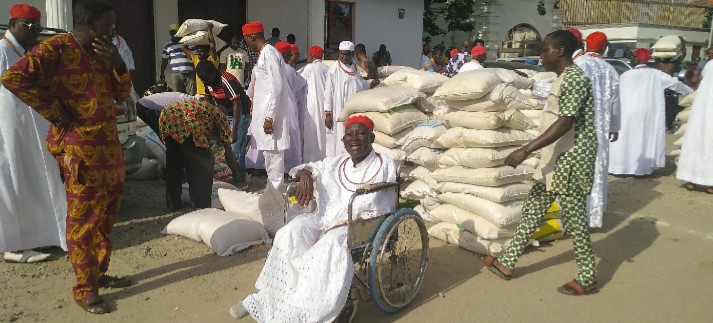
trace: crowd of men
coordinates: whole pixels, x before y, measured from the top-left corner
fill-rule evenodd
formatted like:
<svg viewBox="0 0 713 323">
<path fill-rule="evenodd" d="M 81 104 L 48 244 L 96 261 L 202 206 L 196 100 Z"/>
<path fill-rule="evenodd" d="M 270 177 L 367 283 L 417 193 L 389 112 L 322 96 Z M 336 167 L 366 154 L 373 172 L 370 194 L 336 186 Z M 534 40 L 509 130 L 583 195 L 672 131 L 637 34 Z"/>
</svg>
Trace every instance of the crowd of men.
<svg viewBox="0 0 713 323">
<path fill-rule="evenodd" d="M 107 275 L 111 251 L 110 233 L 119 210 L 125 175 L 122 151 L 116 128 L 116 115 L 124 112 L 117 105 L 130 95 L 132 62 L 122 57 L 121 40 L 116 44 L 114 9 L 98 0 L 79 0 L 73 7 L 73 32 L 57 35 L 35 45 L 41 28 L 39 9 L 25 4 L 11 6 L 8 31 L 0 44 L 0 116 L 3 153 L 0 192 L 0 250 L 5 252 L 5 261 L 38 262 L 49 256 L 31 249 L 55 244 L 67 250 L 78 282 L 73 288 L 74 300 L 86 311 L 99 314 L 110 311 L 98 288 L 131 286 L 130 279 Z M 285 172 L 291 169 L 303 181 L 311 182 L 316 172 L 350 166 L 342 170 L 346 176 L 364 176 L 370 166 L 385 179 L 394 179 L 396 171 L 392 161 L 372 152 L 373 122 L 367 118 L 337 119 L 348 99 L 356 93 L 379 85 L 377 67 L 393 63 L 383 44 L 370 61 L 363 45 L 345 41 L 339 43 L 337 60 L 330 66 L 323 64 L 324 48 L 310 46 L 303 65 L 293 34 L 281 41 L 276 27 L 267 39 L 261 22 L 247 22 L 226 48 L 217 49 L 211 26 L 207 27 L 209 44 L 188 48 L 176 39 L 177 24 L 168 27 L 172 39 L 164 46 L 160 80 L 168 80 L 161 90 L 141 98 L 137 104 L 138 114 L 162 139 L 166 146 L 166 201 L 169 211 L 181 211 L 180 186 L 184 172 L 188 179 L 191 202 L 198 208 L 209 207 L 214 158 L 208 146 L 212 140 L 222 143 L 235 187 L 246 188 L 246 157 L 249 146 L 262 157 L 267 174 L 267 191 L 281 191 Z M 514 168 L 535 151 L 542 150 L 542 160 L 513 241 L 501 258 L 484 257 L 485 266 L 503 279 L 510 279 L 518 257 L 554 198 L 560 198 L 579 270 L 578 277 L 557 289 L 569 295 L 586 295 L 597 291 L 589 228 L 601 227 L 606 205 L 608 174 L 646 176 L 665 165 L 665 88 L 687 95 L 694 89 L 659 69 L 669 70 L 680 61 L 657 61 L 660 69 L 647 66 L 651 53 L 646 49 L 636 49 L 632 59 L 633 70 L 618 75 L 615 69 L 601 58 L 609 43 L 604 33 L 594 31 L 583 40 L 578 30 L 550 32 L 542 43 L 541 65 L 558 75 L 547 98 L 541 136 L 509 155 L 504 163 Z M 712 153 L 713 132 L 710 128 L 712 67 L 706 64 L 702 71 L 690 70 L 690 77 L 702 74 L 702 82 L 686 82 L 701 89 L 695 100 L 682 150 L 677 177 L 688 182 L 685 187 L 713 193 Z M 450 75 L 481 69 L 487 53 L 483 40 L 467 40 L 444 61 L 442 52 L 424 45 L 421 69 Z M 269 297 L 259 291 L 231 309 L 234 317 L 296 314 L 289 306 L 280 314 L 269 303 L 271 297 L 296 297 L 276 288 Z M 335 294 L 328 305 L 313 306 L 317 319 L 334 318 L 344 305 L 349 267 L 338 267 L 345 278 L 331 287 Z M 335 229 L 329 246 L 342 245 L 343 232 Z M 283 257 L 276 266 L 294 261 L 296 256 L 284 250 Z M 298 221 L 290 227 L 298 232 L 313 224 Z M 286 231 L 280 237 L 289 246 L 293 233 Z M 309 282 L 309 275 L 298 274 L 299 278 Z M 364 161 L 369 167 L 356 167 Z M 335 182 L 334 176 L 322 180 Z"/>
</svg>

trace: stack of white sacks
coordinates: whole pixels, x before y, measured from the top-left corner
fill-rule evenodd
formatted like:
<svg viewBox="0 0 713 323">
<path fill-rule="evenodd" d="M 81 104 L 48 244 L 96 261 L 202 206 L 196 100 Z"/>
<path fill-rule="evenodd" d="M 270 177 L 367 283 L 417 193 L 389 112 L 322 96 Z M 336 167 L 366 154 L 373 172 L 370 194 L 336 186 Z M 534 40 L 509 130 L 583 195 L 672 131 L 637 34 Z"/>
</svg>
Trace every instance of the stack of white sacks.
<svg viewBox="0 0 713 323">
<path fill-rule="evenodd" d="M 690 114 L 690 110 L 696 95 L 697 90 L 683 97 L 678 104 L 685 109 L 676 116 L 675 120 L 679 127 L 674 134 L 674 136 L 676 139 L 674 143 L 674 150 L 670 152 L 670 155 L 675 157 L 677 163 L 680 155 L 680 151 L 683 140 L 684 135 L 686 131 L 688 119 Z"/>
<path fill-rule="evenodd" d="M 223 48 L 226 44 L 226 42 L 216 36 L 228 25 L 213 20 L 195 19 L 187 19 L 180 27 L 176 33 L 176 37 L 181 37 L 180 43 L 191 46 L 202 45 L 209 45 L 208 24 L 212 23 L 212 31 L 216 44 L 216 50 Z"/>
</svg>

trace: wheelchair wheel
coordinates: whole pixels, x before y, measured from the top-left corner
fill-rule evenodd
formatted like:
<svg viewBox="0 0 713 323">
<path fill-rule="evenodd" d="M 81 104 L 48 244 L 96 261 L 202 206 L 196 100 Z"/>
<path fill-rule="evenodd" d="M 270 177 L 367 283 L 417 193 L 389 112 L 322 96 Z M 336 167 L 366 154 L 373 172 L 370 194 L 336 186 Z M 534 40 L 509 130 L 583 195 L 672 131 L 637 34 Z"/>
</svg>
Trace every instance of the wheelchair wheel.
<svg viewBox="0 0 713 323">
<path fill-rule="evenodd" d="M 372 297 L 377 306 L 387 313 L 395 313 L 410 303 L 415 297 L 421 286 L 426 269 L 428 249 L 428 238 L 425 223 L 417 212 L 411 209 L 401 209 L 386 218 L 380 227 L 373 243 L 368 272 L 369 283 Z"/>
</svg>

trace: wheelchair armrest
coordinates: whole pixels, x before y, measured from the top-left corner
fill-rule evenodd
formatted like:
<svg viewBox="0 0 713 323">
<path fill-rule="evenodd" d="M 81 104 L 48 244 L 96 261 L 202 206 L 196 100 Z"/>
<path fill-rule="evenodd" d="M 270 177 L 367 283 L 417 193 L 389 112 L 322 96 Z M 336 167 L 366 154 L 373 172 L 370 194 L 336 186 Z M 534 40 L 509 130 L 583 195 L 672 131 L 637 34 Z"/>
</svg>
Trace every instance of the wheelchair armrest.
<svg viewBox="0 0 713 323">
<path fill-rule="evenodd" d="M 355 195 L 360 195 L 367 194 L 395 187 L 397 187 L 401 184 L 397 181 L 398 182 L 384 182 L 372 184 L 365 185 L 361 187 L 356 190 Z"/>
</svg>

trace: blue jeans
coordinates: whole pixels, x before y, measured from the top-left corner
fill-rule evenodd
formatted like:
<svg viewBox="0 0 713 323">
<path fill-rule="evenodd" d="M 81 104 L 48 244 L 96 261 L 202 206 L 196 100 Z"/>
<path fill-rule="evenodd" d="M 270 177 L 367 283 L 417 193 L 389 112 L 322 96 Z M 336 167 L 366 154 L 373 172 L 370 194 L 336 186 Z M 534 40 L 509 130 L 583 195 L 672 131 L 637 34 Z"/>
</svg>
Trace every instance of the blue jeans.
<svg viewBox="0 0 713 323">
<path fill-rule="evenodd" d="M 232 144 L 232 148 L 234 153 L 236 157 L 239 174 L 235 175 L 235 179 L 239 182 L 246 182 L 246 177 L 245 158 L 247 151 L 247 144 L 248 146 L 247 137 L 248 131 L 251 121 L 251 116 L 247 115 L 241 115 L 240 121 L 238 125 L 237 132 L 237 137 L 236 141 Z M 228 117 L 232 130 L 233 122 L 233 116 Z"/>
</svg>

